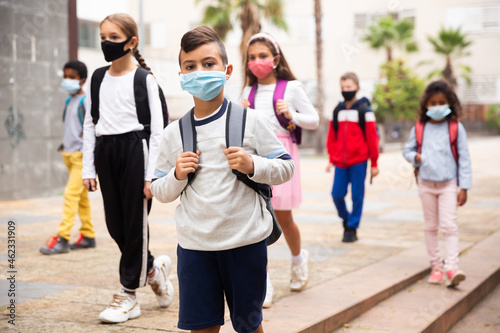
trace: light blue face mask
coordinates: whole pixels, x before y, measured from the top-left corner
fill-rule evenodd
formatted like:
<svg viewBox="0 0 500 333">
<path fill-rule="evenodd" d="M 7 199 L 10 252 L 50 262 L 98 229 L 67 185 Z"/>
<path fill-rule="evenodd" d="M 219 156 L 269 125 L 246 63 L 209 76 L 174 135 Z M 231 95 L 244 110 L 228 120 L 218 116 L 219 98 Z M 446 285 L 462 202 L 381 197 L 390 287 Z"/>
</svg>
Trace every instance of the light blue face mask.
<svg viewBox="0 0 500 333">
<path fill-rule="evenodd" d="M 61 83 L 61 87 L 66 90 L 69 94 L 74 94 L 80 90 L 80 82 L 79 80 L 69 79 L 63 79 L 63 81 Z"/>
<path fill-rule="evenodd" d="M 196 71 L 186 74 L 180 74 L 180 79 L 181 88 L 200 100 L 207 101 L 214 99 L 221 91 L 226 81 L 226 71 Z"/>
<path fill-rule="evenodd" d="M 451 108 L 450 110 L 449 105 L 445 104 L 446 105 L 441 105 L 429 107 L 426 113 L 427 116 L 436 121 L 439 121 L 444 119 L 447 115 L 451 113 Z"/>
</svg>

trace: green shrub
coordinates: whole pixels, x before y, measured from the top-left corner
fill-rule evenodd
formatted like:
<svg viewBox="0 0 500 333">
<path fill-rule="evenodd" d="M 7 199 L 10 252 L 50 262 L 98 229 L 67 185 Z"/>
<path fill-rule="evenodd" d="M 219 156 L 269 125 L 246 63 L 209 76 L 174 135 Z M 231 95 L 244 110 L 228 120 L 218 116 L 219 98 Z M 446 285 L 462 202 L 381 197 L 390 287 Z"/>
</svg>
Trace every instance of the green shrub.
<svg viewBox="0 0 500 333">
<path fill-rule="evenodd" d="M 375 85 L 375 89 L 373 101 L 373 106 L 376 112 L 377 120 L 381 122 L 387 119 L 401 120 L 408 119 L 416 119 L 420 97 L 424 88 L 424 82 L 407 66 L 401 58 L 396 60 L 384 63 L 381 67 L 381 72 L 382 82 Z"/>
</svg>

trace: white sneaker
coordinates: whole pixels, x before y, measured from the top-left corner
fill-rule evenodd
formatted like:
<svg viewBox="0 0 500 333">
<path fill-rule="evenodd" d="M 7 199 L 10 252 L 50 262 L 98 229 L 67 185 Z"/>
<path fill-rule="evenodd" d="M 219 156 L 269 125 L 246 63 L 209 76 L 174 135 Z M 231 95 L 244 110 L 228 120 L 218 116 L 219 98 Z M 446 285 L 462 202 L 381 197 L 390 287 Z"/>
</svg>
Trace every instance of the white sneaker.
<svg viewBox="0 0 500 333">
<path fill-rule="evenodd" d="M 308 281 L 309 273 L 308 275 L 309 252 L 303 248 L 302 252 L 305 259 L 301 263 L 296 265 L 292 264 L 291 269 L 291 274 L 290 289 L 293 291 L 300 291 L 306 287 Z"/>
<path fill-rule="evenodd" d="M 270 308 L 272 305 L 273 294 L 274 290 L 270 277 L 269 273 L 267 273 L 266 283 L 267 285 L 265 299 L 263 304 L 263 308 Z"/>
<path fill-rule="evenodd" d="M 113 294 L 113 300 L 110 304 L 105 310 L 101 312 L 98 318 L 101 322 L 110 323 L 120 323 L 132 319 L 139 317 L 141 313 L 139 304 L 137 302 L 136 297 L 134 297 L 125 293 Z"/>
<path fill-rule="evenodd" d="M 158 276 L 152 281 L 148 281 L 148 282 L 152 288 L 161 307 L 168 307 L 173 300 L 174 292 L 174 288 L 172 283 L 169 278 L 171 267 L 171 259 L 166 255 L 161 255 L 154 260 L 154 266 L 156 267 Z"/>
</svg>

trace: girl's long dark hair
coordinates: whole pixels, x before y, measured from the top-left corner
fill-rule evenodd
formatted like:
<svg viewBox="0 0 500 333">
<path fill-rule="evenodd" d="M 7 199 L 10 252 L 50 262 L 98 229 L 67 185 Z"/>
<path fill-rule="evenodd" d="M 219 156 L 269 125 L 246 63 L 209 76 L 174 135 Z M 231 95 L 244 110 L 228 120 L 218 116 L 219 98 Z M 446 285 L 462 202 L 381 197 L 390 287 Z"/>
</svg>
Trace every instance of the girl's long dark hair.
<svg viewBox="0 0 500 333">
<path fill-rule="evenodd" d="M 247 51 L 245 55 L 245 73 L 244 86 L 252 86 L 257 80 L 256 76 L 249 70 L 248 65 L 248 47 L 251 45 L 259 42 L 265 44 L 270 50 L 274 57 L 280 54 L 280 60 L 275 70 L 276 77 L 281 79 L 288 80 L 296 80 L 296 78 L 293 74 L 290 68 L 280 47 L 278 45 L 278 52 L 272 42 L 265 38 L 256 38 L 251 41 L 247 48 Z"/>
<path fill-rule="evenodd" d="M 426 88 L 420 100 L 419 109 L 418 111 L 419 115 L 419 121 L 424 123 L 431 119 L 426 115 L 427 107 L 427 103 L 431 96 L 437 93 L 443 93 L 448 101 L 449 106 L 451 110 L 450 114 L 446 116 L 447 119 L 458 120 L 462 113 L 462 107 L 460 102 L 455 92 L 452 87 L 447 81 L 443 80 L 438 80 L 430 83 Z"/>
</svg>

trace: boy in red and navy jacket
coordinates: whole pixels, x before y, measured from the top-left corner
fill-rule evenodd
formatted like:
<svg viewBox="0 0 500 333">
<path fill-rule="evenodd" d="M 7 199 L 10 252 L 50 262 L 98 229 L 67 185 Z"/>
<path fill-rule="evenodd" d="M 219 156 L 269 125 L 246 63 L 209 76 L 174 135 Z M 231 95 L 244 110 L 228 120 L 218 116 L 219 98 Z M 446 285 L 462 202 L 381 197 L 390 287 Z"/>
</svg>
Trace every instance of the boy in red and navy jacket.
<svg viewBox="0 0 500 333">
<path fill-rule="evenodd" d="M 377 131 L 375 116 L 371 109 L 367 98 L 356 99 L 356 94 L 359 89 L 359 79 L 355 73 L 349 72 L 341 76 L 340 83 L 344 102 L 339 102 L 333 113 L 333 118 L 329 125 L 326 145 L 329 156 L 329 163 L 325 171 L 329 172 L 334 165 L 335 171 L 333 187 L 331 192 L 339 217 L 343 219 L 344 233 L 342 242 L 353 242 L 357 240 L 357 231 L 362 213 L 367 165 L 367 159 L 371 161 L 370 176 L 372 178 L 378 175 L 379 171 L 377 166 L 379 137 Z M 351 183 L 353 206 L 352 213 L 347 212 L 345 200 L 349 183 Z"/>
</svg>

